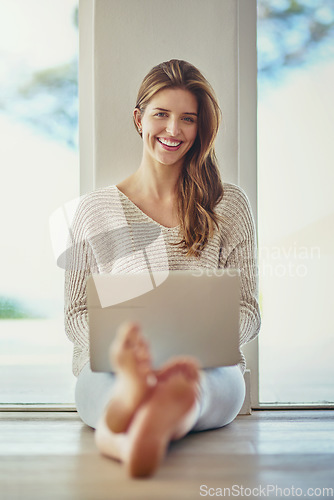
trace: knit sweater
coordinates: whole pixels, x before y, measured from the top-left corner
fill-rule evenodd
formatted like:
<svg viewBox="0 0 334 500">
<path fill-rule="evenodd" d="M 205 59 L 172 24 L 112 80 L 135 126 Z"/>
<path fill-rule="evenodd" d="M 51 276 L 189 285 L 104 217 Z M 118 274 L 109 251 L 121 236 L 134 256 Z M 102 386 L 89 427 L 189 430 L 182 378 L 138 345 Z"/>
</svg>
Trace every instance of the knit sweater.
<svg viewBox="0 0 334 500">
<path fill-rule="evenodd" d="M 260 317 L 258 299 L 255 228 L 249 202 L 244 192 L 237 186 L 225 183 L 223 198 L 215 207 L 216 213 L 222 215 L 222 220 L 199 257 L 187 256 L 181 246 L 174 244 L 181 240 L 180 226 L 169 228 L 158 223 L 148 216 L 114 185 L 99 189 L 82 197 L 75 215 L 71 229 L 71 246 L 66 258 L 65 285 L 65 331 L 74 345 L 73 358 L 73 373 L 77 376 L 89 360 L 89 333 L 87 311 L 86 280 L 91 273 L 132 273 L 152 271 L 235 268 L 240 270 L 240 280 L 241 284 L 239 342 L 240 347 L 256 337 L 260 328 Z M 244 357 L 240 348 L 240 366 L 243 372 L 246 366 Z"/>
</svg>

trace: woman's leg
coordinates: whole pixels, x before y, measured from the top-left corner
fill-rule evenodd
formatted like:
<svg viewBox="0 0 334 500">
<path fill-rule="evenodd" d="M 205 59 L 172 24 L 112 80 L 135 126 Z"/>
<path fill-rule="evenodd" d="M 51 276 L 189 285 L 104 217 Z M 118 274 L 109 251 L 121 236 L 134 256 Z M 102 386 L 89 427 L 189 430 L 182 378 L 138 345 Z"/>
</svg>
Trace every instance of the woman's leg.
<svg viewBox="0 0 334 500">
<path fill-rule="evenodd" d="M 200 377 L 199 415 L 191 430 L 195 431 L 200 431 L 222 427 L 232 422 L 240 411 L 244 401 L 245 395 L 245 384 L 243 375 L 238 365 L 232 366 L 220 367 L 201 370 Z"/>
<path fill-rule="evenodd" d="M 79 414 L 84 422 L 97 429 L 96 435 L 96 443 L 101 452 L 115 459 L 125 462 L 131 475 L 139 476 L 151 474 L 157 466 L 164 454 L 170 440 L 181 438 L 191 430 L 202 430 L 219 427 L 227 424 L 233 420 L 242 406 L 245 390 L 243 377 L 238 367 L 224 367 L 202 371 L 199 385 L 198 380 L 198 367 L 191 359 L 172 360 L 156 374 L 156 384 L 152 383 L 151 371 L 147 347 L 141 343 L 141 334 L 127 326 L 118 337 L 121 341 L 113 354 L 119 369 L 117 375 L 102 373 L 92 373 L 87 365 L 77 381 L 76 400 Z"/>
<path fill-rule="evenodd" d="M 75 396 L 75 400 L 77 411 L 80 417 L 85 424 L 95 429 L 100 418 L 112 396 L 113 389 L 116 379 L 116 375 L 112 373 L 92 372 L 92 371 L 88 362 L 80 373 L 76 383 Z"/>
<path fill-rule="evenodd" d="M 189 358 L 176 359 L 166 365 L 158 372 L 152 373 L 147 348 L 137 328 L 129 326 L 119 332 L 111 353 L 114 364 L 117 368 L 117 375 L 91 372 L 90 367 L 86 366 L 79 376 L 76 391 L 76 400 L 78 412 L 84 422 L 96 429 L 95 437 L 97 446 L 102 453 L 125 463 L 131 475 L 138 476 L 151 474 L 160 462 L 170 441 L 180 437 L 189 431 L 197 417 L 196 399 L 198 392 L 198 370 L 197 363 Z M 196 412 L 190 411 L 195 406 Z"/>
<path fill-rule="evenodd" d="M 238 414 L 242 406 L 245 395 L 245 388 L 243 376 L 237 365 L 232 367 L 222 367 L 204 370 L 200 371 L 199 397 L 196 404 L 188 416 L 184 425 L 185 429 L 184 433 L 180 431 L 183 435 L 191 430 L 198 431 L 221 427 L 231 422 Z M 99 373 L 91 371 L 88 363 L 79 375 L 76 387 L 76 404 L 79 415 L 85 424 L 95 428 L 112 396 L 117 375 L 110 373 Z"/>
<path fill-rule="evenodd" d="M 125 462 L 129 473 L 134 476 L 144 476 L 152 474 L 161 461 L 170 441 L 182 438 L 190 431 L 200 431 L 222 427 L 232 422 L 241 409 L 245 395 L 245 385 L 243 376 L 238 366 L 218 368 L 200 371 L 201 380 L 199 385 L 195 366 L 189 361 L 172 360 L 169 365 L 158 377 L 158 382 L 152 394 L 143 404 L 139 406 L 128 429 L 127 433 L 115 434 L 107 427 L 103 418 L 96 434 L 98 447 L 102 453 Z"/>
<path fill-rule="evenodd" d="M 151 474 L 158 466 L 165 454 L 171 440 L 180 438 L 188 432 L 193 422 L 189 422 L 189 415 L 193 415 L 197 394 L 198 370 L 196 363 L 189 359 L 185 360 L 178 359 L 161 374 L 151 395 L 143 404 L 139 406 L 135 414 L 126 434 L 128 437 L 125 460 L 128 471 L 132 476 L 146 476 Z"/>
</svg>

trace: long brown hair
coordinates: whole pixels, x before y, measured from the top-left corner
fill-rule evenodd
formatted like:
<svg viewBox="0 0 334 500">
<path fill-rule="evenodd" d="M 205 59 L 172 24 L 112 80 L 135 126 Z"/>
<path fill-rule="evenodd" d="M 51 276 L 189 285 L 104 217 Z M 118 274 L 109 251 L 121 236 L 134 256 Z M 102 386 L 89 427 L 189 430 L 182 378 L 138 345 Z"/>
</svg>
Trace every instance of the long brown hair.
<svg viewBox="0 0 334 500">
<path fill-rule="evenodd" d="M 214 226 L 218 227 L 219 215 L 215 213 L 214 208 L 223 196 L 223 188 L 214 148 L 214 144 L 218 131 L 221 118 L 221 112 L 214 92 L 211 86 L 199 70 L 188 62 L 174 59 L 155 66 L 145 77 L 138 92 L 136 107 L 143 114 L 148 103 L 153 96 L 162 89 L 171 88 L 181 88 L 189 91 L 195 95 L 198 103 L 198 131 L 194 144 L 186 154 L 178 185 L 178 212 L 183 238 L 179 243 L 188 255 L 199 256 L 214 231 Z"/>
</svg>

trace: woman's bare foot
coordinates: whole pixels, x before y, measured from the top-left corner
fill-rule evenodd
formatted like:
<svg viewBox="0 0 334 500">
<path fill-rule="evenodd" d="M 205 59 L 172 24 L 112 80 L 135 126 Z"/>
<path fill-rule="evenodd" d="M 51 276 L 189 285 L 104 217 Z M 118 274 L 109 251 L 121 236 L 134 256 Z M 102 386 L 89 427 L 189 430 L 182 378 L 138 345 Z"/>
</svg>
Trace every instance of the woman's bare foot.
<svg viewBox="0 0 334 500">
<path fill-rule="evenodd" d="M 127 454 L 124 458 L 129 474 L 135 477 L 151 475 L 157 467 L 164 456 L 169 442 L 176 437 L 180 437 L 180 429 L 184 420 L 195 405 L 199 373 L 197 363 L 189 358 L 175 360 L 167 364 L 158 376 L 158 382 L 151 396 L 138 409 L 128 430 Z"/>
<path fill-rule="evenodd" d="M 105 418 L 106 423 L 110 430 L 117 434 L 126 431 L 137 408 L 149 394 L 155 385 L 157 380 L 152 368 L 150 354 L 148 346 L 143 337 L 138 326 L 133 323 L 126 323 L 121 326 L 113 343 L 110 350 L 110 355 L 117 374 L 113 395 L 106 409 Z"/>
</svg>

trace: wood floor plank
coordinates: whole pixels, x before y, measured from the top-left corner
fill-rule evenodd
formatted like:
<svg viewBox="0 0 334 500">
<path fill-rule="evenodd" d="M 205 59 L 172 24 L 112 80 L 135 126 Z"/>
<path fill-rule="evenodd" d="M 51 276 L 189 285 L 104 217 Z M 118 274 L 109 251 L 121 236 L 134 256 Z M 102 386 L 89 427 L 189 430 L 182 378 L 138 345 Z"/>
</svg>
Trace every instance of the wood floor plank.
<svg viewBox="0 0 334 500">
<path fill-rule="evenodd" d="M 94 432 L 80 421 L 76 413 L 39 412 L 0 412 L 0 500 L 103 500 L 140 499 L 151 500 L 194 499 L 201 498 L 200 491 L 214 491 L 218 488 L 255 488 L 272 486 L 278 488 L 301 488 L 305 494 L 308 488 L 334 488 L 334 411 L 298 411 L 264 412 L 260 411 L 248 416 L 239 416 L 236 421 L 222 429 L 192 434 L 172 445 L 165 460 L 155 476 L 147 480 L 135 480 L 127 478 L 123 468 L 120 464 L 99 455 L 94 445 Z M 277 497 L 272 491 L 267 497 Z"/>
</svg>

